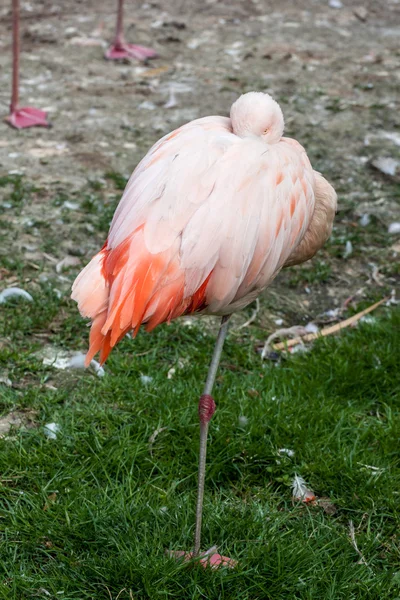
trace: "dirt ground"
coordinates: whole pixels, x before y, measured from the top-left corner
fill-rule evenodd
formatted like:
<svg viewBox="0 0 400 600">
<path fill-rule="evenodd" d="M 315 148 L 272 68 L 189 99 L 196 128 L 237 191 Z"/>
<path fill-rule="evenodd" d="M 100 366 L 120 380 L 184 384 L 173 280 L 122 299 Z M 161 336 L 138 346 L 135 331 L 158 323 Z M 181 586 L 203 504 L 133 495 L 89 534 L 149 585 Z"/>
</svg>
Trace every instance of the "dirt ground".
<svg viewBox="0 0 400 600">
<path fill-rule="evenodd" d="M 56 194 L 72 194 L 77 202 L 91 180 L 103 184 L 103 195 L 116 195 L 104 173 L 114 171 L 128 176 L 145 152 L 158 138 L 187 121 L 208 114 L 227 115 L 231 104 L 241 93 L 252 90 L 268 91 L 280 102 L 286 118 L 286 135 L 297 138 L 305 147 L 313 165 L 331 181 L 339 193 L 339 212 L 332 240 L 313 267 L 291 270 L 281 277 L 270 292 L 270 309 L 275 317 L 280 315 L 278 304 L 284 304 L 306 318 L 341 305 L 346 298 L 362 289 L 358 298 L 381 297 L 395 286 L 400 245 L 398 236 L 388 233 L 389 224 L 399 220 L 400 144 L 399 86 L 400 82 L 400 0 L 343 1 L 335 0 L 280 0 L 206 1 L 126 2 L 126 39 L 156 48 L 159 58 L 146 65 L 135 62 L 110 63 L 103 60 L 103 52 L 114 35 L 116 0 L 64 0 L 60 2 L 37 0 L 21 3 L 22 19 L 21 102 L 49 111 L 52 129 L 32 129 L 18 132 L 0 123 L 0 177 L 15 172 L 42 191 L 17 215 L 10 216 L 3 196 L 3 211 L 12 226 L 3 228 L 7 254 L 20 251 L 25 258 L 54 273 L 54 262 L 69 254 L 81 256 L 82 264 L 99 245 L 101 237 L 97 232 L 80 234 L 77 252 L 75 223 L 85 221 L 85 212 L 78 207 L 70 208 L 69 219 L 63 218 L 64 209 L 52 201 Z M 0 114 L 7 115 L 11 80 L 11 22 L 10 1 L 0 0 Z M 51 223 L 50 232 L 26 231 L 26 223 L 43 216 Z M 43 254 L 42 235 L 56 235 L 59 243 Z M 1 287 L 15 284 L 15 275 L 4 271 Z M 69 281 L 58 281 L 67 289 Z"/>
</svg>

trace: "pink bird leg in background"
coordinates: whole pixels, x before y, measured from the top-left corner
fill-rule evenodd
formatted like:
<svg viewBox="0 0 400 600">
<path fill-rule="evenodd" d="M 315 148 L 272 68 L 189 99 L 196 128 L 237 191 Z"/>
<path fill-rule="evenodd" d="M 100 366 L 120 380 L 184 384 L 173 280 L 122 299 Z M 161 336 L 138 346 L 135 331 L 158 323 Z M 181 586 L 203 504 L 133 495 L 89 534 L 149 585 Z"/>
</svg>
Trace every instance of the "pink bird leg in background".
<svg viewBox="0 0 400 600">
<path fill-rule="evenodd" d="M 314 171 L 303 147 L 295 140 L 283 137 L 284 123 L 281 107 L 267 94 L 251 92 L 243 95 L 231 106 L 230 118 L 214 116 L 197 119 L 166 135 L 153 146 L 134 171 L 114 215 L 106 242 L 74 281 L 72 295 L 82 315 L 91 319 L 90 345 L 86 360 L 87 365 L 100 350 L 100 363 L 104 362 L 114 346 L 132 329 L 135 335 L 143 323 L 149 331 L 157 326 L 186 314 L 198 313 L 222 316 L 222 320 L 203 392 L 199 400 L 200 442 L 198 488 L 194 548 L 192 552 L 170 551 L 168 555 L 185 560 L 197 559 L 202 566 L 234 566 L 236 562 L 217 553 L 215 548 L 201 554 L 200 549 L 208 428 L 216 407 L 212 392 L 231 314 L 250 304 L 273 280 L 282 268 L 308 260 L 320 249 L 330 235 L 336 207 L 336 192 L 320 173 Z"/>
<path fill-rule="evenodd" d="M 41 126 L 48 127 L 47 114 L 42 110 L 31 107 L 25 107 L 21 108 L 18 106 L 19 94 L 19 60 L 20 54 L 19 31 L 20 11 L 19 0 L 12 0 L 13 40 L 13 65 L 12 88 L 12 95 L 10 109 L 10 114 L 5 119 L 6 122 L 15 128 L 20 129 L 36 126 Z"/>
<path fill-rule="evenodd" d="M 118 0 L 117 28 L 115 40 L 105 53 L 105 58 L 111 60 L 116 60 L 129 58 L 133 58 L 142 61 L 157 57 L 157 53 L 153 49 L 138 45 L 125 43 L 123 32 L 123 4 L 124 0 Z"/>
</svg>

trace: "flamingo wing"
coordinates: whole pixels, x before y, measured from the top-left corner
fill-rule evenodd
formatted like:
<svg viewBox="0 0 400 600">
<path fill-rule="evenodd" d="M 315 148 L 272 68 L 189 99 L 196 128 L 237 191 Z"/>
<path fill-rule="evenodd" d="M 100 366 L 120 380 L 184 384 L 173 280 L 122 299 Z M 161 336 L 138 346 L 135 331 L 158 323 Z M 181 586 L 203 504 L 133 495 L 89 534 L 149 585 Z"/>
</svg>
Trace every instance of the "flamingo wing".
<svg viewBox="0 0 400 600">
<path fill-rule="evenodd" d="M 111 349 L 130 329 L 137 331 L 142 323 L 146 323 L 148 329 L 186 313 L 202 310 L 219 314 L 229 311 L 231 305 L 250 294 L 259 291 L 269 283 L 301 240 L 309 224 L 314 209 L 313 172 L 303 148 L 292 139 L 268 146 L 257 138 L 241 138 L 232 133 L 230 120 L 222 117 L 208 117 L 187 124 L 161 139 L 147 154 L 132 174 L 113 219 L 106 244 L 77 278 L 73 288 L 73 298 L 77 300 L 82 314 L 92 319 L 88 362 L 100 350 L 102 363 Z"/>
</svg>

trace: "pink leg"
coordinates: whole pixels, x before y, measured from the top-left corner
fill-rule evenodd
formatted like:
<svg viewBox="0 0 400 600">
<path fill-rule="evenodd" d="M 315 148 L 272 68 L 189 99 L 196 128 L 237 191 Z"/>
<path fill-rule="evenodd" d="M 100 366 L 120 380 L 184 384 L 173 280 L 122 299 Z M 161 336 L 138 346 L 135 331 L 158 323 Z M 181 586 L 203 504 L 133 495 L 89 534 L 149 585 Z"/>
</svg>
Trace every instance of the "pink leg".
<svg viewBox="0 0 400 600">
<path fill-rule="evenodd" d="M 9 116 L 5 118 L 5 121 L 12 126 L 19 129 L 35 126 L 49 126 L 46 117 L 45 111 L 30 107 L 18 108 L 19 92 L 19 56 L 20 52 L 19 43 L 19 23 L 20 17 L 19 0 L 12 0 L 13 28 L 13 64 L 12 95 Z"/>
<path fill-rule="evenodd" d="M 129 44 L 125 42 L 123 32 L 123 0 L 118 0 L 118 5 L 117 28 L 115 40 L 105 53 L 105 58 L 111 60 L 116 60 L 133 58 L 142 61 L 157 57 L 157 53 L 150 48 L 133 44 Z"/>
<path fill-rule="evenodd" d="M 198 490 L 196 514 L 196 523 L 194 552 L 172 551 L 167 552 L 171 556 L 186 561 L 198 558 L 201 566 L 205 567 L 217 568 L 224 566 L 232 568 L 237 565 L 237 561 L 221 555 L 216 552 L 216 547 L 211 548 L 205 552 L 200 552 L 202 516 L 206 463 L 207 441 L 209 423 L 215 411 L 216 407 L 215 402 L 211 395 L 216 376 L 224 341 L 227 333 L 228 327 L 229 315 L 222 318 L 221 326 L 216 343 L 206 382 L 202 396 L 200 397 L 198 409 L 200 424 L 200 447 L 198 481 Z"/>
</svg>

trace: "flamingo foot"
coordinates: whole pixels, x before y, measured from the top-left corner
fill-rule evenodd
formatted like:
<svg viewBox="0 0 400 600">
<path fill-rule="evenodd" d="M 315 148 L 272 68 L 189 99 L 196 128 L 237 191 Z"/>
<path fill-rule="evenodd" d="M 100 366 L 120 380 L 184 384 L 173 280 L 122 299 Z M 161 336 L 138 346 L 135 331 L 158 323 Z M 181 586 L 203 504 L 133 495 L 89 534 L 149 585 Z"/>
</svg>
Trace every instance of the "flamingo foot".
<svg viewBox="0 0 400 600">
<path fill-rule="evenodd" d="M 18 108 L 12 111 L 9 116 L 4 119 L 8 124 L 17 129 L 21 129 L 30 127 L 37 126 L 49 127 L 50 125 L 47 120 L 47 113 L 39 109 L 31 107 L 25 107 L 21 108 Z"/>
<path fill-rule="evenodd" d="M 147 47 L 142 46 L 133 44 L 123 43 L 116 41 L 109 47 L 105 54 L 105 58 L 109 60 L 134 59 L 144 62 L 149 59 L 155 58 L 159 55 L 152 49 Z"/>
<path fill-rule="evenodd" d="M 186 562 L 198 559 L 200 565 L 204 568 L 218 569 L 222 567 L 233 568 L 237 567 L 238 561 L 222 555 L 216 552 L 217 548 L 214 546 L 202 553 L 197 557 L 195 557 L 193 552 L 177 551 L 167 550 L 166 554 L 172 558 Z"/>
</svg>

